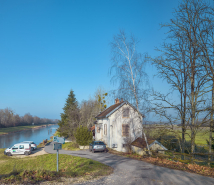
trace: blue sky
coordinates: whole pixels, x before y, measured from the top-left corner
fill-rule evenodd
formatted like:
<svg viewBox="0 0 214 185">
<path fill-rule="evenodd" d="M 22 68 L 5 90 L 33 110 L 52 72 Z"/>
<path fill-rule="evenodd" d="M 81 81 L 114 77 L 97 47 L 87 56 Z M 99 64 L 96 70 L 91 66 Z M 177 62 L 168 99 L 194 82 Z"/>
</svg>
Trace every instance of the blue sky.
<svg viewBox="0 0 214 185">
<path fill-rule="evenodd" d="M 141 41 L 138 46 L 138 51 L 144 53 L 146 52 L 153 57 L 157 55 L 155 47 L 160 45 L 165 37 L 166 30 L 160 28 L 160 23 L 167 23 L 172 17 L 173 8 L 178 6 L 178 0 L 89 0 L 18 0 L 9 0 L 11 1 L 0 0 L 0 88 L 0 110 L 9 107 L 22 117 L 26 112 L 40 117 L 59 119 L 66 99 L 69 93 L 70 89 L 73 89 L 78 101 L 86 100 L 91 96 L 100 85 L 107 90 L 111 90 L 115 88 L 110 82 L 110 77 L 108 73 L 111 63 L 111 49 L 109 44 L 112 40 L 114 35 L 118 34 L 121 28 L 128 34 L 132 34 Z M 155 68 L 151 66 L 147 66 L 146 70 L 150 78 L 150 83 L 153 88 L 162 92 L 167 92 L 168 87 L 166 83 L 159 79 L 152 77 L 156 73 Z"/>
</svg>

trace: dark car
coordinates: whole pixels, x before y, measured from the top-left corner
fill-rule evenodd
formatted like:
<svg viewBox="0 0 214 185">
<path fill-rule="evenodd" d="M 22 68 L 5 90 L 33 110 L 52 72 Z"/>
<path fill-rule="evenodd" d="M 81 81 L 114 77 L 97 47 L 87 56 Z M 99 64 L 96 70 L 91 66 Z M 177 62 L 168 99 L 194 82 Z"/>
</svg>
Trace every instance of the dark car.
<svg viewBox="0 0 214 185">
<path fill-rule="evenodd" d="M 96 151 L 102 151 L 107 152 L 107 149 L 105 143 L 101 141 L 92 141 L 94 142 L 90 143 L 89 147 L 89 151 L 92 151 L 94 153 Z"/>
</svg>

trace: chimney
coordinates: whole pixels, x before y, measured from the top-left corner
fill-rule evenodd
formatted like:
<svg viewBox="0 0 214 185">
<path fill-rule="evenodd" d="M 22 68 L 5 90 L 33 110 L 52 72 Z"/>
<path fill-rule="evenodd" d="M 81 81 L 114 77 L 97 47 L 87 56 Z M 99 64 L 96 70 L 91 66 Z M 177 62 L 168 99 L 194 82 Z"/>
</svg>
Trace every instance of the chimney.
<svg viewBox="0 0 214 185">
<path fill-rule="evenodd" d="M 121 98 L 121 102 L 123 102 L 123 98 Z"/>
<path fill-rule="evenodd" d="M 120 103 L 119 99 L 117 99 L 119 98 L 115 99 L 115 104 Z"/>
</svg>

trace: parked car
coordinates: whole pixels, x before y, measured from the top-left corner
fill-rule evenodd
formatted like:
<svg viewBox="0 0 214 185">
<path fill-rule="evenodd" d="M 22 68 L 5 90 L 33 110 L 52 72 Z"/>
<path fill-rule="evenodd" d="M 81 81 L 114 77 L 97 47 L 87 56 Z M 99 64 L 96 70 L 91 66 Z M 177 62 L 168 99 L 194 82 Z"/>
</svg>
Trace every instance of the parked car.
<svg viewBox="0 0 214 185">
<path fill-rule="evenodd" d="M 29 143 L 31 146 L 31 150 L 33 150 L 37 149 L 37 145 L 32 141 L 23 141 L 23 143 Z"/>
<path fill-rule="evenodd" d="M 101 141 L 92 141 L 94 142 L 90 143 L 89 147 L 89 151 L 92 151 L 94 153 L 96 151 L 102 151 L 107 152 L 107 149 L 105 143 Z"/>
<path fill-rule="evenodd" d="M 16 144 L 10 148 L 7 148 L 4 152 L 4 154 L 10 156 L 18 154 L 30 155 L 31 153 L 31 145 L 28 143 L 22 143 L 24 142 Z"/>
</svg>

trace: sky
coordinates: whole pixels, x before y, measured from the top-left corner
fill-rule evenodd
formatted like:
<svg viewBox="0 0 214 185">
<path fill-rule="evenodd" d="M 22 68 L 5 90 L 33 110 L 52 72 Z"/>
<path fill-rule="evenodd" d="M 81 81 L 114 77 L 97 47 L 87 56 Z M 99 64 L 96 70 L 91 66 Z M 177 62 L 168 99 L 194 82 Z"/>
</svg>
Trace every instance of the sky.
<svg viewBox="0 0 214 185">
<path fill-rule="evenodd" d="M 22 117 L 26 113 L 43 118 L 60 119 L 60 114 L 70 91 L 72 89 L 78 101 L 86 100 L 93 95 L 97 88 L 101 86 L 108 91 L 112 90 L 116 88 L 110 81 L 109 70 L 111 66 L 111 50 L 110 43 L 113 39 L 114 35 L 118 34 L 120 30 L 124 30 L 128 35 L 132 34 L 141 41 L 138 46 L 138 52 L 147 53 L 154 58 L 159 54 L 155 51 L 155 47 L 159 47 L 166 37 L 167 29 L 161 29 L 160 24 L 169 22 L 173 15 L 172 13 L 178 5 L 179 0 L 80 0 L 12 0 L 8 1 L 4 0 L 0 0 L 0 109 L 10 108 Z M 152 76 L 157 72 L 153 66 L 147 66 L 146 71 L 149 76 L 150 84 L 154 89 L 164 93 L 170 88 L 167 83 L 158 78 Z"/>
</svg>

